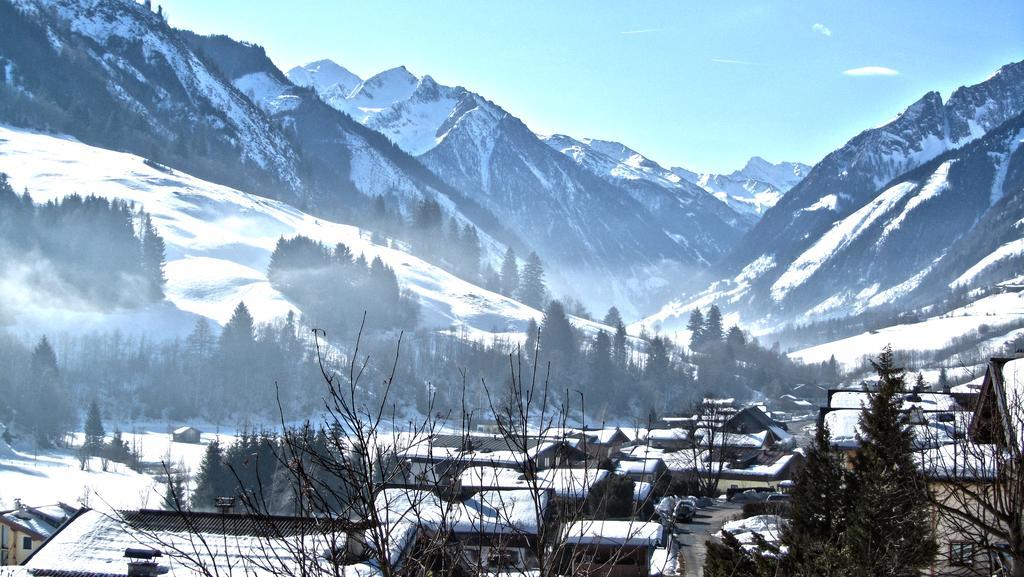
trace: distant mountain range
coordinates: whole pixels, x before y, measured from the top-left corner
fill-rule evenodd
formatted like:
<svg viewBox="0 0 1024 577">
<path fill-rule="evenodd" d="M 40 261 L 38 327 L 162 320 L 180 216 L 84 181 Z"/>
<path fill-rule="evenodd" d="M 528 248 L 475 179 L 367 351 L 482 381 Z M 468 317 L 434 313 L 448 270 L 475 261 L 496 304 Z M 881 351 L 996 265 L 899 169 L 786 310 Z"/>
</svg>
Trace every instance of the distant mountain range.
<svg viewBox="0 0 1024 577">
<path fill-rule="evenodd" d="M 1006 65 L 984 82 L 956 90 L 945 103 L 937 92 L 928 93 L 892 122 L 863 132 L 814 166 L 744 237 L 715 268 L 723 277 L 705 290 L 675 300 L 646 321 L 664 327 L 682 327 L 691 304 L 716 301 L 749 320 L 802 321 L 855 314 L 880 307 L 911 307 L 925 305 L 956 287 L 990 287 L 999 282 L 1020 280 L 1024 213 L 1020 208 L 1024 191 L 1024 157 L 1020 151 L 1024 106 L 1024 62 Z"/>
<path fill-rule="evenodd" d="M 752 223 L 741 215 L 700 188 L 620 144 L 597 141 L 570 141 L 567 136 L 538 137 L 519 119 L 487 99 L 464 88 L 439 85 L 429 76 L 417 77 L 401 66 L 361 81 L 338 64 L 322 60 L 287 72 L 294 84 L 308 83 L 332 106 L 383 134 L 458 190 L 470 191 L 473 198 L 530 243 L 576 296 L 604 307 L 614 303 L 631 311 L 643 310 L 721 257 Z"/>
<path fill-rule="evenodd" d="M 690 308 L 717 303 L 734 319 L 764 327 L 884 310 L 928 306 L 953 291 L 1021 281 L 1023 168 L 1020 147 L 1024 98 L 1024 63 L 1009 64 L 983 82 L 956 90 L 947 100 L 929 92 L 890 123 L 864 131 L 813 166 L 755 158 L 730 174 L 706 174 L 658 163 L 620 142 L 535 133 L 509 110 L 464 87 L 442 85 L 399 66 L 365 79 L 326 59 L 281 73 L 260 47 L 223 36 L 202 36 L 176 29 L 142 4 L 128 0 L 0 0 L 0 121 L 8 126 L 70 135 L 91 146 L 129 152 L 214 183 L 279 200 L 324 219 L 366 226 L 378 198 L 408 219 L 422 199 L 435 198 L 449 217 L 478 229 L 485 261 L 496 266 L 506 247 L 538 252 L 544 261 L 554 296 L 574 296 L 598 311 L 614 303 L 645 327 L 674 330 L 684 325 Z"/>
</svg>

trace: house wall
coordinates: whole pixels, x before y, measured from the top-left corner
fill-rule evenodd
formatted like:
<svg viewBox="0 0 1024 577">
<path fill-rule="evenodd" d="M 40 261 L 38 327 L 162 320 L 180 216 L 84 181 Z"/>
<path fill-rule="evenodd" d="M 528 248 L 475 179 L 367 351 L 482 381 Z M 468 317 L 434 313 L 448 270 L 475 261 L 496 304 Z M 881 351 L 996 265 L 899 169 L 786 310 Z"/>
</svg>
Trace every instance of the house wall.
<svg viewBox="0 0 1024 577">
<path fill-rule="evenodd" d="M 571 575 L 585 575 L 589 577 L 648 577 L 650 570 L 650 552 L 648 548 L 642 547 L 625 548 L 613 546 L 575 546 L 571 563 Z"/>
<path fill-rule="evenodd" d="M 933 507 L 931 513 L 932 526 L 938 546 L 938 554 L 928 571 L 929 575 L 951 577 L 997 574 L 997 567 L 989 553 L 979 545 L 970 548 L 970 540 L 977 539 L 978 535 L 965 535 L 947 516 L 940 514 L 937 508 Z M 947 484 L 936 481 L 929 482 L 929 488 L 938 500 L 944 500 L 947 506 L 962 507 L 952 495 Z M 973 550 L 973 555 L 966 555 L 967 559 L 957 559 L 957 549 L 964 553 Z M 999 538 L 995 536 L 988 536 L 992 542 L 1000 542 Z M 972 491 L 984 492 L 984 488 L 980 486 Z M 966 560 L 966 563 L 957 562 Z"/>
<path fill-rule="evenodd" d="M 19 565 L 37 548 L 42 544 L 42 541 L 36 539 L 31 536 L 13 529 L 5 525 L 0 525 L 0 543 L 2 543 L 2 556 L 0 556 L 0 565 Z M 30 545 L 29 549 L 24 547 L 24 538 L 28 538 Z"/>
</svg>

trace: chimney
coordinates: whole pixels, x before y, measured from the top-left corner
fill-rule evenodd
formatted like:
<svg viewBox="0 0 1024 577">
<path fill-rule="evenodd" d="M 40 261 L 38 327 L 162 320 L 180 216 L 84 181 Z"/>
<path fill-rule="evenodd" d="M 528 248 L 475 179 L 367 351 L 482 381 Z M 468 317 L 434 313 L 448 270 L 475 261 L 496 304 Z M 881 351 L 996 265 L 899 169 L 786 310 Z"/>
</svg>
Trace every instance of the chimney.
<svg viewBox="0 0 1024 577">
<path fill-rule="evenodd" d="M 234 512 L 235 498 L 233 497 L 215 497 L 215 507 L 220 514 L 230 514 Z"/>
<path fill-rule="evenodd" d="M 159 566 L 155 558 L 163 556 L 162 552 L 157 550 L 140 548 L 127 548 L 124 553 L 124 557 L 129 559 L 127 577 L 157 577 L 167 572 L 168 568 Z"/>
</svg>

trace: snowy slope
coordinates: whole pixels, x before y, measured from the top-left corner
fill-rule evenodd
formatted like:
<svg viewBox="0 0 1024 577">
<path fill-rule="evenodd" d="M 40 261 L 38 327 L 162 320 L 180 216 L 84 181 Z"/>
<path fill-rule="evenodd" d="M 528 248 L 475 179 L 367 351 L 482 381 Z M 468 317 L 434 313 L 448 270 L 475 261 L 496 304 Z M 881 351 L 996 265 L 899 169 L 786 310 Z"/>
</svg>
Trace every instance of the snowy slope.
<svg viewBox="0 0 1024 577">
<path fill-rule="evenodd" d="M 137 146 L 169 153 L 167 143 L 178 143 L 175 161 L 204 170 L 207 175 L 233 171 L 239 163 L 260 176 L 246 175 L 253 185 L 260 183 L 285 193 L 297 192 L 303 185 L 297 152 L 285 136 L 242 95 L 205 66 L 162 19 L 141 4 L 128 0 L 17 0 L 13 3 L 26 23 L 15 41 L 30 47 L 41 41 L 47 44 L 31 61 L 23 62 L 18 50 L 0 47 L 0 59 L 11 49 L 14 81 L 30 83 L 36 93 L 69 108 L 85 107 L 111 114 L 132 127 L 130 131 L 114 122 L 100 128 L 91 117 L 78 118 L 68 126 L 107 146 Z M 204 148 L 206 159 L 193 158 L 186 147 L 194 145 Z M 69 78 L 66 68 L 81 76 Z M 224 162 L 214 170 L 209 162 Z"/>
<path fill-rule="evenodd" d="M 167 300 L 179 309 L 225 323 L 238 300 L 244 300 L 258 321 L 268 321 L 297 308 L 269 285 L 265 270 L 278 237 L 301 234 L 332 245 L 340 241 L 372 260 L 376 255 L 395 270 L 401 284 L 416 294 L 423 308 L 423 325 L 430 328 L 464 327 L 476 334 L 524 330 L 529 319 L 541 320 L 541 312 L 475 286 L 400 250 L 371 244 L 368 231 L 315 218 L 281 202 L 257 197 L 176 172 L 152 167 L 137 156 L 87 146 L 71 138 L 0 127 L 0 172 L 8 173 L 15 189 L 28 188 L 38 203 L 79 192 L 131 201 L 148 211 L 167 245 Z"/>
<path fill-rule="evenodd" d="M 790 357 L 809 363 L 827 362 L 832 355 L 837 361 L 849 367 L 858 365 L 865 355 L 876 356 L 887 344 L 898 350 L 935 351 L 946 347 L 957 337 L 975 334 L 984 324 L 994 328 L 999 325 L 1024 321 L 1024 293 L 1004 293 L 986 297 L 943 315 L 931 317 L 916 323 L 896 325 L 807 348 L 791 353 Z M 996 346 L 1020 333 L 1018 329 L 1002 335 L 995 334 L 988 345 Z"/>
</svg>

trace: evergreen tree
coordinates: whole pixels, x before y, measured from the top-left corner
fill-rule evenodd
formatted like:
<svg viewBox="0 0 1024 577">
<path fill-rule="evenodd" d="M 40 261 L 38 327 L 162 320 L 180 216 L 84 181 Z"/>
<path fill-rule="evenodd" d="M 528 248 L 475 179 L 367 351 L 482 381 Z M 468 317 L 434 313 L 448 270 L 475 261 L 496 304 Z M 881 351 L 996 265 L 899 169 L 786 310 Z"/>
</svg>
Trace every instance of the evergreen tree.
<svg viewBox="0 0 1024 577">
<path fill-rule="evenodd" d="M 184 478 L 178 473 L 172 473 L 169 477 L 165 489 L 165 493 L 162 501 L 162 505 L 165 510 L 174 511 L 185 510 L 187 507 Z"/>
<path fill-rule="evenodd" d="M 575 359 L 578 348 L 574 331 L 561 302 L 553 299 L 547 306 L 541 326 L 541 332 L 543 336 L 541 347 L 544 358 L 552 363 L 561 371 L 568 371 Z"/>
<path fill-rule="evenodd" d="M 742 331 L 739 327 L 734 325 L 729 330 L 726 336 L 726 343 L 732 351 L 738 351 L 744 347 L 746 343 L 745 337 Z"/>
<path fill-rule="evenodd" d="M 608 334 L 603 330 L 599 330 L 595 337 L 589 360 L 589 378 L 586 385 L 589 390 L 590 398 L 595 401 L 602 397 L 606 398 L 611 392 L 611 386 L 613 382 L 614 370 L 612 362 L 612 344 Z"/>
<path fill-rule="evenodd" d="M 164 273 L 165 259 L 165 242 L 157 232 L 148 214 L 143 214 L 142 229 L 142 270 L 145 278 L 149 285 L 150 299 L 157 300 L 164 298 L 163 290 L 166 283 L 166 278 Z"/>
<path fill-rule="evenodd" d="M 704 330 L 705 324 L 703 315 L 699 308 L 695 308 L 691 313 L 687 325 L 687 330 L 691 331 L 690 346 L 690 350 L 699 350 L 702 346 L 704 342 Z"/>
<path fill-rule="evenodd" d="M 540 337 L 539 328 L 536 322 L 533 318 L 529 319 L 526 331 L 526 337 L 522 352 L 524 356 L 532 361 L 537 350 Z"/>
<path fill-rule="evenodd" d="M 517 260 L 513 249 L 510 246 L 506 251 L 503 260 L 500 273 L 501 277 L 501 294 L 510 297 L 514 297 L 519 287 L 520 281 Z"/>
<path fill-rule="evenodd" d="M 627 353 L 626 347 L 627 343 L 627 333 L 624 325 L 620 323 L 617 327 L 613 337 L 612 352 L 613 361 L 615 365 L 620 371 L 626 369 Z"/>
<path fill-rule="evenodd" d="M 949 380 L 946 368 L 941 366 L 938 378 L 937 385 L 938 390 L 944 393 L 949 393 L 951 389 L 951 383 Z"/>
<path fill-rule="evenodd" d="M 615 306 L 611 306 L 603 319 L 603 323 L 608 326 L 615 328 L 623 324 L 623 321 L 620 314 L 619 310 Z"/>
<path fill-rule="evenodd" d="M 482 255 L 479 237 L 476 227 L 468 223 L 464 228 L 460 237 L 461 269 L 464 277 L 471 279 L 475 279 L 479 274 L 481 255 Z"/>
<path fill-rule="evenodd" d="M 88 454 L 93 456 L 98 455 L 105 442 L 105 432 L 99 407 L 95 399 L 89 405 L 85 422 L 84 431 L 85 438 L 83 448 Z"/>
<path fill-rule="evenodd" d="M 216 497 L 234 496 L 235 479 L 230 471 L 226 466 L 224 460 L 224 453 L 218 441 L 213 441 L 207 447 L 195 478 L 196 487 L 192 495 L 191 504 L 192 509 L 202 511 L 208 511 L 213 509 Z"/>
<path fill-rule="evenodd" d="M 519 296 L 519 300 L 525 304 L 537 309 L 544 309 L 547 291 L 545 283 L 543 266 L 539 257 L 535 252 L 531 252 L 527 259 L 520 278 Z"/>
<path fill-rule="evenodd" d="M 671 344 L 667 338 L 656 336 L 649 341 L 647 362 L 645 368 L 645 377 L 653 383 L 658 384 L 665 384 L 668 380 L 670 360 L 669 357 L 669 348 Z"/>
<path fill-rule="evenodd" d="M 783 543 L 788 546 L 789 552 L 785 560 L 786 574 L 792 577 L 839 576 L 848 574 L 850 570 L 843 548 L 843 535 L 850 512 L 851 503 L 849 494 L 845 489 L 846 472 L 841 454 L 833 448 L 827 426 L 818 429 L 813 442 L 807 449 L 805 463 L 796 480 L 790 508 L 790 522 L 783 534 Z"/>
<path fill-rule="evenodd" d="M 868 409 L 861 414 L 858 438 L 860 450 L 854 460 L 852 474 L 855 501 L 845 534 L 845 545 L 855 570 L 854 575 L 905 577 L 915 576 L 932 562 L 937 548 L 930 527 L 927 485 L 913 458 L 913 438 L 908 415 L 902 411 L 905 376 L 903 369 L 896 367 L 890 347 L 886 347 L 873 366 L 879 377 L 877 390 L 870 393 Z"/>
<path fill-rule="evenodd" d="M 723 339 L 723 332 L 722 315 L 717 305 L 712 305 L 709 310 L 705 321 L 702 333 L 702 337 L 706 343 L 720 343 Z"/>
</svg>

